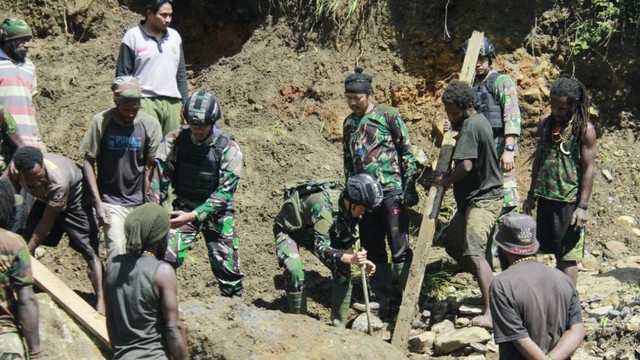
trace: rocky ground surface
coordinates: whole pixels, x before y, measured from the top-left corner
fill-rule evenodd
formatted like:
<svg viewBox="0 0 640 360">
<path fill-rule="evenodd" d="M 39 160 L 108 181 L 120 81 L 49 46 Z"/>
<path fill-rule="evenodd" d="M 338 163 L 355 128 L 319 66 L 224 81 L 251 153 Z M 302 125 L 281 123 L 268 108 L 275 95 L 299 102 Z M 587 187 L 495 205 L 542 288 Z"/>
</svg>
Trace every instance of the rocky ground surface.
<svg viewBox="0 0 640 360">
<path fill-rule="evenodd" d="M 342 96 L 342 81 L 357 62 L 373 75 L 376 100 L 399 107 L 415 143 L 430 160 L 437 154 L 438 129 L 445 117 L 439 99 L 445 82 L 457 75 L 461 58 L 457 49 L 477 25 L 496 18 L 513 18 L 508 32 L 501 26 L 487 26 L 500 52 L 495 67 L 510 73 L 518 82 L 524 124 L 518 168 L 519 193 L 526 194 L 537 118 L 548 111 L 548 88 L 558 74 L 573 64 L 561 51 L 556 30 L 569 16 L 566 10 L 548 2 L 504 3 L 492 12 L 461 2 L 451 6 L 445 16 L 445 2 L 413 2 L 383 1 L 371 6 L 368 20 L 352 40 L 347 25 L 329 42 L 322 31 L 309 29 L 314 16 L 270 15 L 266 2 L 225 2 L 211 11 L 206 0 L 192 0 L 177 5 L 176 26 L 184 36 L 191 88 L 214 91 L 223 109 L 223 129 L 233 132 L 244 153 L 243 177 L 235 199 L 246 292 L 242 300 L 232 303 L 221 297 L 211 273 L 203 241 L 197 242 L 178 273 L 180 300 L 193 359 L 300 358 L 424 358 L 497 359 L 490 331 L 467 327 L 480 298 L 474 280 L 459 270 L 437 245 L 432 248 L 419 315 L 416 319 L 410 350 L 400 353 L 380 340 L 390 337 L 383 329 L 372 338 L 328 327 L 331 273 L 306 250 L 302 250 L 309 291 L 309 317 L 282 315 L 286 307 L 281 273 L 274 255 L 271 222 L 281 203 L 283 184 L 299 178 L 342 176 L 341 124 L 348 111 Z M 590 209 L 586 255 L 578 282 L 588 336 L 574 358 L 631 359 L 638 356 L 640 300 L 639 224 L 640 220 L 640 165 L 639 126 L 631 104 L 624 103 L 625 91 L 608 93 L 604 86 L 610 83 L 630 90 L 635 72 L 631 52 L 620 51 L 620 59 L 610 59 L 620 71 L 612 73 L 598 59 L 578 64 L 579 76 L 598 67 L 584 81 L 594 96 L 593 118 L 598 124 L 597 174 Z M 140 17 L 129 9 L 129 1 L 54 0 L 2 1 L 0 14 L 24 15 L 38 33 L 31 45 L 31 58 L 38 67 L 40 95 L 35 100 L 42 132 L 49 149 L 80 161 L 78 145 L 92 114 L 113 105 L 109 89 L 121 34 Z M 38 295 L 42 310 L 41 327 L 47 355 L 53 359 L 102 359 L 109 355 L 43 294 Z M 64 244 L 48 250 L 41 260 L 90 303 L 95 302 L 82 260 Z M 412 243 L 418 235 L 421 209 L 417 205 L 412 212 Z M 440 225 L 445 224 L 453 209 L 450 197 L 445 199 Z M 355 298 L 360 298 L 361 288 L 355 278 Z"/>
</svg>

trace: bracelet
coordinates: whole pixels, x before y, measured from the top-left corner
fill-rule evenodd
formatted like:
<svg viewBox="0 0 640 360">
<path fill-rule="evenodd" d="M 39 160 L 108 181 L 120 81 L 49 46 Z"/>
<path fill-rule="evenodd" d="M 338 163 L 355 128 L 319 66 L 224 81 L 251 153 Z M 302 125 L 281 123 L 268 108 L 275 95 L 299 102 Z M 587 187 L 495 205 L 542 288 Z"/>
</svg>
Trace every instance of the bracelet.
<svg viewBox="0 0 640 360">
<path fill-rule="evenodd" d="M 552 356 L 551 355 L 547 355 L 547 360 L 554 360 Z"/>
<path fill-rule="evenodd" d="M 588 210 L 588 205 L 585 203 L 580 203 L 577 205 L 577 209 L 578 208 L 585 210 L 585 211 Z"/>
</svg>

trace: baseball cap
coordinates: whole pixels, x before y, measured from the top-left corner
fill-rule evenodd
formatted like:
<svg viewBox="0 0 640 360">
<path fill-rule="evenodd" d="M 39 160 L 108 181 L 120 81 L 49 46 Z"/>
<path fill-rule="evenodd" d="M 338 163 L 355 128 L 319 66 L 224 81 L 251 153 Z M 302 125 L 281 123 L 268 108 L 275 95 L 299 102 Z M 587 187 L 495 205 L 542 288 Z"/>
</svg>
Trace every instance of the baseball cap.
<svg viewBox="0 0 640 360">
<path fill-rule="evenodd" d="M 499 247 L 512 254 L 519 255 L 534 255 L 537 251 L 540 245 L 536 238 L 536 221 L 529 215 L 517 213 L 511 213 L 503 216 L 499 229 L 494 236 L 494 240 Z"/>
</svg>

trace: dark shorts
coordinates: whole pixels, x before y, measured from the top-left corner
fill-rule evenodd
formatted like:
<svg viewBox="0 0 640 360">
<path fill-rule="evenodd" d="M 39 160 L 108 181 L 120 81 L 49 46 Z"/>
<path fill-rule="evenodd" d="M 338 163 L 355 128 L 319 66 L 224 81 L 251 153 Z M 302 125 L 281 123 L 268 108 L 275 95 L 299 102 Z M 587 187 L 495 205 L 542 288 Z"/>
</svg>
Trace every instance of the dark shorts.
<svg viewBox="0 0 640 360">
<path fill-rule="evenodd" d="M 540 243 L 539 253 L 550 254 L 554 254 L 557 259 L 561 259 L 565 261 L 580 261 L 584 256 L 584 228 L 576 231 L 571 223 L 573 213 L 577 204 L 561 202 L 539 198 L 537 202 L 537 238 Z"/>
<path fill-rule="evenodd" d="M 81 254 L 88 259 L 92 259 L 98 256 L 99 235 L 97 225 L 94 220 L 91 208 L 88 206 L 75 205 L 69 207 L 58 215 L 49 234 L 42 244 L 46 246 L 54 247 L 58 245 L 64 233 L 68 235 L 70 242 L 70 247 Z M 30 239 L 41 219 L 44 213 L 46 206 L 43 202 L 36 200 L 31 208 L 27 221 L 25 230 L 23 234 L 25 239 Z"/>
<path fill-rule="evenodd" d="M 502 208 L 503 202 L 502 198 L 478 200 L 468 205 L 466 209 L 456 211 L 447 228 L 444 238 L 444 245 L 446 249 L 467 256 L 485 256 L 485 251 L 491 231 L 499 216 Z"/>
</svg>

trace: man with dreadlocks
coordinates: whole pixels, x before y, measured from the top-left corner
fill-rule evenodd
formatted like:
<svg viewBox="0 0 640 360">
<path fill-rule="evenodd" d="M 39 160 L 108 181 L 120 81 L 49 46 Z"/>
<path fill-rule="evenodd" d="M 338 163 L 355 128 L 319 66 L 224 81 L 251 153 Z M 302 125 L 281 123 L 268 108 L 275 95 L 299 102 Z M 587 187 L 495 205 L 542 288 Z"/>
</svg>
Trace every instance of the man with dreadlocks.
<svg viewBox="0 0 640 360">
<path fill-rule="evenodd" d="M 524 212 L 530 214 L 537 204 L 537 232 L 540 243 L 540 252 L 556 255 L 556 267 L 569 276 L 575 285 L 578 273 L 577 262 L 583 258 L 584 250 L 584 230 L 588 218 L 587 214 L 588 204 L 592 190 L 595 170 L 596 134 L 594 126 L 589 120 L 589 97 L 583 84 L 575 79 L 563 77 L 554 82 L 550 92 L 551 114 L 542 120 L 539 125 L 539 138 L 533 164 L 530 190 L 524 205 Z"/>
</svg>

